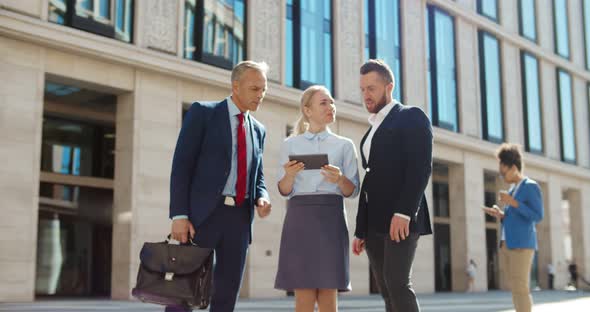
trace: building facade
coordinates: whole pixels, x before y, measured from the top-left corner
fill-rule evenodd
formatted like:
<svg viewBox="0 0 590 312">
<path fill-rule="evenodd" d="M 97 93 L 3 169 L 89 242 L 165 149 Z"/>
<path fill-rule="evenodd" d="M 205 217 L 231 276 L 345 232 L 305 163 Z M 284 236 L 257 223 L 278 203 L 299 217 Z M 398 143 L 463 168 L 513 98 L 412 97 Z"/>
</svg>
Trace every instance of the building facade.
<svg viewBox="0 0 590 312">
<path fill-rule="evenodd" d="M 170 228 L 168 213 L 170 163 L 185 109 L 196 100 L 219 100 L 229 95 L 230 68 L 242 59 L 264 60 L 270 65 L 268 94 L 256 117 L 265 124 L 268 132 L 264 157 L 266 179 L 274 209 L 269 218 L 255 221 L 254 240 L 249 251 L 241 296 L 250 297 L 279 297 L 287 294 L 273 289 L 285 203 L 276 190 L 279 147 L 297 116 L 300 91 L 313 83 L 326 85 L 334 94 L 339 117 L 331 129 L 359 143 L 368 125 L 358 86 L 359 66 L 368 58 L 384 58 L 394 71 L 396 78 L 395 98 L 407 104 L 421 107 L 432 119 L 435 137 L 433 177 L 426 191 L 436 234 L 421 238 L 413 269 L 414 287 L 419 292 L 467 290 L 466 268 L 471 258 L 477 263 L 476 290 L 505 289 L 505 279 L 498 255 L 499 223 L 484 216 L 480 206 L 494 204 L 497 192 L 508 187 L 499 180 L 495 151 L 501 142 L 520 143 L 526 151 L 526 174 L 540 183 L 545 199 L 545 219 L 538 225 L 539 245 L 532 274 L 532 286 L 547 287 L 547 264 L 556 266 L 556 288 L 567 286 L 569 263 L 576 263 L 581 274 L 590 280 L 590 0 L 316 0 L 0 0 L 0 212 L 0 301 L 28 301 L 45 296 L 106 296 L 128 300 L 136 275 L 142 242 L 163 240 Z M 367 257 L 351 256 L 352 295 L 374 292 Z M 355 227 L 356 199 L 346 200 L 350 234 Z"/>
</svg>

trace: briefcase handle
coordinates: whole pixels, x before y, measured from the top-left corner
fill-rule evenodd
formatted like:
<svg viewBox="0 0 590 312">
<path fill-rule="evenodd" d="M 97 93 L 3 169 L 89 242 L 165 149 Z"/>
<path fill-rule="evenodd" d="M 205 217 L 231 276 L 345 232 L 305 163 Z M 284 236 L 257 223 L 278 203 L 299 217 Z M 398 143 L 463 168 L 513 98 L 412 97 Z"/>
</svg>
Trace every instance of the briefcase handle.
<svg viewBox="0 0 590 312">
<path fill-rule="evenodd" d="M 197 246 L 197 244 L 193 241 L 192 237 L 189 236 L 189 238 L 188 243 L 184 243 L 178 242 L 180 246 L 181 245 L 185 245 Z M 170 243 L 171 238 L 171 234 L 168 234 L 167 239 L 166 237 L 165 243 Z"/>
</svg>

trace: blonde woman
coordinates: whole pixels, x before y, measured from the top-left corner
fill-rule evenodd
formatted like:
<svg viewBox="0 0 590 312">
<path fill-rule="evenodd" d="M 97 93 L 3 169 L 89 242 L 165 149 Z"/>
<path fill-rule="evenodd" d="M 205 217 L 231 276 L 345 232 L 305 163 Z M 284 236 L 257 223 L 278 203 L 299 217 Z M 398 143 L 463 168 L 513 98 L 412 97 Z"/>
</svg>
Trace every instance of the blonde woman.
<svg viewBox="0 0 590 312">
<path fill-rule="evenodd" d="M 304 91 L 301 100 L 301 115 L 295 127 L 293 135 L 285 140 L 281 148 L 281 165 L 278 186 L 280 194 L 288 198 L 287 211 L 283 227 L 279 258 L 279 265 L 274 288 L 295 291 L 295 312 L 313 312 L 317 304 L 320 312 L 337 311 L 337 291 L 350 291 L 349 266 L 349 240 L 343 201 L 343 197 L 355 197 L 358 193 L 359 180 L 356 151 L 353 142 L 349 139 L 333 134 L 328 126 L 335 121 L 336 109 L 330 92 L 324 86 L 312 86 Z M 303 163 L 289 160 L 289 156 L 302 154 L 328 154 L 329 163 L 320 170 L 306 170 Z"/>
</svg>

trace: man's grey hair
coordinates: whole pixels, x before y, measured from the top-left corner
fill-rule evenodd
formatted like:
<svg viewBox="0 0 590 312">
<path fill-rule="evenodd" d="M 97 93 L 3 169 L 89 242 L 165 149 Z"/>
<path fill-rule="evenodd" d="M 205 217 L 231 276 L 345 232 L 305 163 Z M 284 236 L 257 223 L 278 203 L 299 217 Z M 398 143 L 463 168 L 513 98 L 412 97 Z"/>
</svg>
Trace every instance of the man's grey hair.
<svg viewBox="0 0 590 312">
<path fill-rule="evenodd" d="M 269 67 L 267 63 L 263 61 L 261 62 L 257 62 L 249 60 L 247 60 L 239 63 L 233 68 L 231 76 L 231 81 L 238 81 L 246 70 L 251 69 L 257 70 L 258 71 L 263 74 L 266 75 L 267 71 L 268 71 Z"/>
</svg>

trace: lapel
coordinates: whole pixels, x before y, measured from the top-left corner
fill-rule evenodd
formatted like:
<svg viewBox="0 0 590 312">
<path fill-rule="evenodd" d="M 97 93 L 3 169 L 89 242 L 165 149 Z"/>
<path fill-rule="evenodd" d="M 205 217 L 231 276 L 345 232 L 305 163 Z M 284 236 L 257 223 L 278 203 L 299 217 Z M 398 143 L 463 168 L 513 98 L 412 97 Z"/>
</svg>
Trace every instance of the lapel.
<svg viewBox="0 0 590 312">
<path fill-rule="evenodd" d="M 378 128 L 376 129 L 374 134 L 372 138 L 370 150 L 370 155 L 374 155 L 376 147 L 379 144 L 375 144 L 378 139 L 382 136 L 386 129 L 388 124 L 392 123 L 395 118 L 396 114 L 402 109 L 402 105 L 398 102 L 396 102 L 396 103 L 392 108 Z M 363 158 L 364 160 L 364 156 L 363 154 Z M 369 162 L 370 164 L 370 160 L 369 158 Z"/>
<path fill-rule="evenodd" d="M 366 169 L 367 165 L 366 156 L 364 153 L 364 151 L 363 147 L 368 136 L 372 128 L 371 126 L 366 132 L 361 140 L 360 145 L 361 156 L 363 169 Z"/>
<path fill-rule="evenodd" d="M 260 148 L 259 143 L 259 139 L 260 135 L 258 132 L 258 128 L 254 126 L 254 122 L 250 112 L 248 115 L 248 119 L 249 131 L 252 143 L 252 154 L 250 174 L 250 184 L 255 186 L 255 182 L 256 173 L 258 169 L 258 161 L 260 156 L 258 152 Z"/>
<path fill-rule="evenodd" d="M 224 142 L 223 146 L 224 146 L 227 157 L 231 163 L 231 156 L 232 152 L 231 147 L 232 147 L 231 124 L 229 118 L 228 103 L 226 99 L 219 104 L 217 111 L 217 118 L 219 123 L 220 139 Z"/>
<path fill-rule="evenodd" d="M 519 185 L 517 190 L 516 188 L 517 186 L 516 184 L 509 194 L 515 199 L 520 198 L 520 196 L 518 195 L 522 194 L 522 189 L 528 178 L 525 177 L 520 183 L 520 187 Z M 510 207 L 512 206 L 507 206 Z"/>
</svg>

